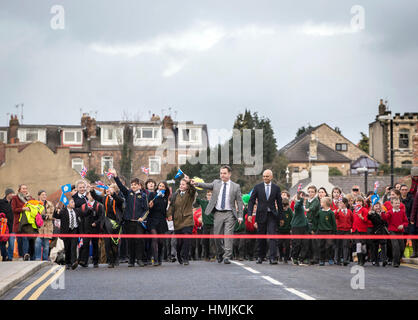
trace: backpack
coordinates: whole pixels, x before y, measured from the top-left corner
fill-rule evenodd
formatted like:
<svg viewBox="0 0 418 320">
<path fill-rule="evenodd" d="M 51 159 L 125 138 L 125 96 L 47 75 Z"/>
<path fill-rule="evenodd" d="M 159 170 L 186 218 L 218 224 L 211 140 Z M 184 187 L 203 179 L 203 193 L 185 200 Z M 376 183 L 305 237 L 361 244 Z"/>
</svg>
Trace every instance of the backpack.
<svg viewBox="0 0 418 320">
<path fill-rule="evenodd" d="M 7 232 L 6 232 L 8 227 L 7 225 L 8 219 L 6 218 L 0 218 L 0 234 L 2 235 L 6 233 L 9 233 Z"/>
<path fill-rule="evenodd" d="M 40 213 L 38 213 L 35 218 L 35 222 L 38 228 L 42 227 L 44 223 L 43 219 Z"/>
</svg>

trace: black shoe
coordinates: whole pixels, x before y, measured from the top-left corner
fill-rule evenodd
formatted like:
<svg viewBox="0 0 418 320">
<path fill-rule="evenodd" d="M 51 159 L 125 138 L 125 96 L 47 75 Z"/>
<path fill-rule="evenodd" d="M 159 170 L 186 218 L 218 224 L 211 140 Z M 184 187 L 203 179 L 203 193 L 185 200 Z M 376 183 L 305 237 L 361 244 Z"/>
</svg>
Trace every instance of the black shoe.
<svg viewBox="0 0 418 320">
<path fill-rule="evenodd" d="M 224 259 L 224 264 L 231 264 L 230 260 L 227 258 Z"/>
<path fill-rule="evenodd" d="M 89 266 L 85 263 L 79 262 L 77 263 L 84 268 L 87 268 Z"/>
<path fill-rule="evenodd" d="M 99 266 L 99 264 L 98 263 L 94 263 L 93 267 L 96 268 L 100 267 Z"/>
<path fill-rule="evenodd" d="M 223 256 L 218 256 L 217 259 L 218 263 L 222 263 L 223 259 Z"/>
<path fill-rule="evenodd" d="M 78 262 L 77 261 L 73 263 L 71 267 L 72 270 L 75 270 L 78 266 Z"/>
<path fill-rule="evenodd" d="M 257 259 L 256 264 L 262 264 L 263 260 L 264 259 L 258 258 Z"/>
<path fill-rule="evenodd" d="M 29 261 L 30 259 L 30 255 L 27 253 L 26 253 L 23 258 L 24 261 Z"/>
<path fill-rule="evenodd" d="M 71 269 L 71 265 L 69 264 L 66 265 L 66 270 L 70 270 Z"/>
<path fill-rule="evenodd" d="M 178 260 L 174 257 L 173 256 L 170 260 L 170 262 L 174 263 L 175 262 Z"/>
<path fill-rule="evenodd" d="M 272 265 L 277 265 L 278 263 L 279 262 L 275 259 L 270 259 L 269 264 Z"/>
<path fill-rule="evenodd" d="M 382 266 L 385 267 L 386 267 L 387 263 L 388 265 L 387 261 L 383 261 Z"/>
<path fill-rule="evenodd" d="M 345 266 L 349 265 L 349 262 L 343 262 L 344 267 Z"/>
<path fill-rule="evenodd" d="M 109 263 L 108 268 L 115 268 L 115 265 L 114 264 L 110 264 Z"/>
</svg>

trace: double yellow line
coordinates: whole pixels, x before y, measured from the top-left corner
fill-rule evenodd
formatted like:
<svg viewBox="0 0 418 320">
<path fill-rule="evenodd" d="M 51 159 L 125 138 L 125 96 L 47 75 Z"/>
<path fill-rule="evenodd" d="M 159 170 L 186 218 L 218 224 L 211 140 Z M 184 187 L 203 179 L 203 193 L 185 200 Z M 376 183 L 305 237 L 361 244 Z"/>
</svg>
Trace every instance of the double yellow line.
<svg viewBox="0 0 418 320">
<path fill-rule="evenodd" d="M 37 289 L 28 299 L 29 300 L 37 300 L 39 297 L 46 289 L 52 282 L 59 278 L 61 274 L 65 271 L 65 267 L 56 265 L 57 266 L 52 266 L 48 271 L 35 281 L 22 290 L 13 300 L 21 300 L 35 287 L 50 276 L 51 273 L 55 272 L 55 274 L 48 280 Z"/>
</svg>

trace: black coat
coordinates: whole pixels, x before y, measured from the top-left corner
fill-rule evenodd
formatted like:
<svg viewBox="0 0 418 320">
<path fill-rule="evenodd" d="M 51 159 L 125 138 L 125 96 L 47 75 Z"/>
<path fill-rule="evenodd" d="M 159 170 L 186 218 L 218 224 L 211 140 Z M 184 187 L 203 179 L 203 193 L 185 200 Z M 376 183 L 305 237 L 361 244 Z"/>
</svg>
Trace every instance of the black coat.
<svg viewBox="0 0 418 320">
<path fill-rule="evenodd" d="M 101 226 L 104 215 L 104 208 L 102 204 L 95 200 L 91 209 L 87 204 L 87 203 L 80 208 L 81 216 L 82 220 L 80 232 L 88 234 L 97 234 L 101 232 Z M 95 223 L 95 227 L 92 226 L 93 223 Z"/>
<path fill-rule="evenodd" d="M 280 187 L 275 184 L 271 183 L 271 187 L 269 199 L 267 201 L 265 190 L 265 186 L 264 182 L 255 186 L 251 195 L 248 205 L 248 212 L 251 217 L 253 210 L 257 198 L 258 202 L 257 204 L 256 219 L 256 223 L 264 223 L 267 221 L 268 209 L 270 209 L 275 218 L 280 220 L 282 219 L 283 211 L 281 193 Z M 277 204 L 277 209 L 275 208 Z"/>
<path fill-rule="evenodd" d="M 119 196 L 120 195 L 115 194 L 111 197 L 107 196 L 101 196 L 92 190 L 91 194 L 94 199 L 99 202 L 103 205 L 103 215 L 100 221 L 100 229 L 108 233 L 113 233 L 110 222 L 106 220 L 110 219 L 114 220 L 120 225 L 123 218 L 123 213 L 124 199 Z"/>
<path fill-rule="evenodd" d="M 85 198 L 81 198 L 77 195 L 79 194 L 77 193 L 71 197 L 73 198 L 73 199 L 75 203 L 75 208 L 80 208 L 83 204 L 87 203 L 87 199 Z"/>
<path fill-rule="evenodd" d="M 140 192 L 136 194 L 131 190 L 127 189 L 120 181 L 119 177 L 115 177 L 114 179 L 125 199 L 125 209 L 123 215 L 123 220 L 137 220 L 145 215 L 148 209 L 148 197 L 145 191 L 141 190 Z"/>
<path fill-rule="evenodd" d="M 13 229 L 13 225 L 14 217 L 11 205 L 9 201 L 8 202 L 6 198 L 2 199 L 0 199 L 0 213 L 5 213 L 7 220 L 8 220 L 7 223 L 9 229 L 9 233 L 11 233 Z"/>
<path fill-rule="evenodd" d="M 54 212 L 53 217 L 60 220 L 60 233 L 63 234 L 67 234 L 69 231 L 70 221 L 68 208 L 65 207 L 64 209 L 58 210 Z M 78 227 L 76 230 L 79 231 L 82 222 L 80 209 L 76 208 L 78 209 L 74 209 L 76 216 Z"/>
</svg>

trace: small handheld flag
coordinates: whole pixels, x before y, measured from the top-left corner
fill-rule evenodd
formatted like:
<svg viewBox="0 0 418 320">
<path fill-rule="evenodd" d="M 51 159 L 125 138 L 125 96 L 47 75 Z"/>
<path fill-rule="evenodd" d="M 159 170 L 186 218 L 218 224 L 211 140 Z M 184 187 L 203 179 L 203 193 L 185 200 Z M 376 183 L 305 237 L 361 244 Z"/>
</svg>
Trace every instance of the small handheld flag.
<svg viewBox="0 0 418 320">
<path fill-rule="evenodd" d="M 150 169 L 143 166 L 142 165 L 141 170 L 144 174 L 145 173 L 148 177 Z"/>
<path fill-rule="evenodd" d="M 298 192 L 300 192 L 302 188 L 302 184 L 301 182 L 298 186 L 297 191 Z"/>
<path fill-rule="evenodd" d="M 374 193 L 377 194 L 377 191 L 379 186 L 379 182 L 377 180 L 374 184 Z"/>
<path fill-rule="evenodd" d="M 158 197 L 163 197 L 165 194 L 165 190 L 159 190 L 153 200 L 154 200 Z"/>
<path fill-rule="evenodd" d="M 184 176 L 184 174 L 180 168 L 179 169 L 175 177 L 174 178 L 176 179 L 182 176 L 183 174 Z"/>
<path fill-rule="evenodd" d="M 113 174 L 109 172 L 106 173 L 106 174 L 109 180 L 110 179 L 113 177 Z"/>
<path fill-rule="evenodd" d="M 96 187 L 99 188 L 104 189 L 106 190 L 110 188 L 104 184 L 104 183 L 100 181 L 96 181 L 95 184 L 96 182 Z"/>
<path fill-rule="evenodd" d="M 343 198 L 342 194 L 341 193 L 338 199 L 339 202 L 342 202 Z"/>
<path fill-rule="evenodd" d="M 83 167 L 83 168 L 80 173 L 81 177 L 84 178 L 85 178 L 87 174 L 87 170 L 88 171 L 86 167 Z"/>
<path fill-rule="evenodd" d="M 63 203 L 63 204 L 67 206 L 69 204 L 69 200 L 68 199 L 64 194 L 71 191 L 71 184 L 67 184 L 62 186 L 61 185 L 61 189 L 62 193 L 59 201 Z"/>
<path fill-rule="evenodd" d="M 63 192 L 60 199 L 60 203 L 61 201 L 66 207 L 69 203 L 69 200 L 68 199 Z"/>
<path fill-rule="evenodd" d="M 71 191 L 71 184 L 67 184 L 62 186 L 61 185 L 61 189 L 63 193 L 66 193 Z"/>
<path fill-rule="evenodd" d="M 373 206 L 377 203 L 379 202 L 380 198 L 378 194 L 376 192 L 371 198 L 372 204 Z"/>
</svg>

